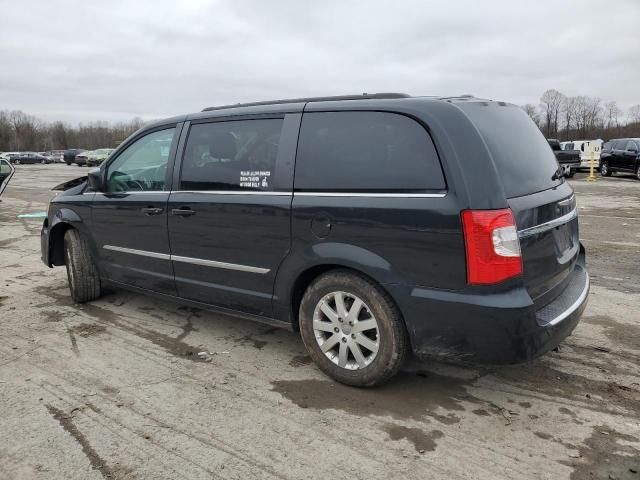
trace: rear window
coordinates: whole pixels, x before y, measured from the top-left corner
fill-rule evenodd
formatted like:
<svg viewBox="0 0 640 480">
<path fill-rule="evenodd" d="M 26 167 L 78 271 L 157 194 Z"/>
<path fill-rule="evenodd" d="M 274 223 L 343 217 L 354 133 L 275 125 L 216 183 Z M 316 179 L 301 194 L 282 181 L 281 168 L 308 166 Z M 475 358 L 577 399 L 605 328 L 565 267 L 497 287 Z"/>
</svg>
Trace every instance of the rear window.
<svg viewBox="0 0 640 480">
<path fill-rule="evenodd" d="M 425 128 L 414 120 L 402 115 L 384 112 L 315 112 L 304 114 L 301 128 L 295 173 L 295 190 L 306 191 L 365 193 L 421 192 L 445 189 L 445 182 L 439 160 L 432 140 Z"/>
<path fill-rule="evenodd" d="M 237 120 L 199 124 L 191 126 L 182 164 L 181 190 L 228 191 L 272 191 L 283 119 L 268 119 Z"/>
<path fill-rule="evenodd" d="M 513 106 L 499 106 L 492 104 L 476 102 L 457 105 L 464 111 L 474 124 L 483 138 L 494 161 L 497 171 L 501 178 L 505 194 L 509 198 L 531 194 L 551 188 L 562 183 L 564 179 L 551 180 L 558 167 L 557 160 L 547 141 L 535 124 L 521 108 Z"/>
</svg>

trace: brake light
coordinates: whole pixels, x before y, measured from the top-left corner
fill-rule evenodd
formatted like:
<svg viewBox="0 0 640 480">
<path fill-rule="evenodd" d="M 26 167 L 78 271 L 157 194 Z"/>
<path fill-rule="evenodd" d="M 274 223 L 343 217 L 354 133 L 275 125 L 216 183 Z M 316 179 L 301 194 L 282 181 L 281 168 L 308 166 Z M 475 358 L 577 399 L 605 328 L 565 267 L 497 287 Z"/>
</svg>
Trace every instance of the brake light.
<svg viewBox="0 0 640 480">
<path fill-rule="evenodd" d="M 484 285 L 498 283 L 523 273 L 519 239 L 515 222 L 511 209 L 502 209 L 500 210 L 468 210 L 462 211 L 462 219 L 466 253 L 467 267 L 467 280 L 469 284 Z"/>
</svg>

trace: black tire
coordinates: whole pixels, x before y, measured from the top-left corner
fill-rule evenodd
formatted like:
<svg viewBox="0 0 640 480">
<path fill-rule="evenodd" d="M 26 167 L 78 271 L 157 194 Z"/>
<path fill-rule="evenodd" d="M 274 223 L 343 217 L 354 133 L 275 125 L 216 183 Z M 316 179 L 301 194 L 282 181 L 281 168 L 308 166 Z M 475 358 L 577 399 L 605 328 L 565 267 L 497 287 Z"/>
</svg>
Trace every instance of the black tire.
<svg viewBox="0 0 640 480">
<path fill-rule="evenodd" d="M 308 287 L 302 299 L 299 312 L 299 322 L 302 339 L 312 359 L 323 372 L 338 382 L 357 387 L 369 387 L 385 382 L 397 373 L 410 355 L 410 345 L 407 331 L 399 311 L 390 296 L 376 284 L 367 278 L 348 270 L 334 270 L 320 276 Z M 375 318 L 378 325 L 379 345 L 376 355 L 366 367 L 353 370 L 341 367 L 329 359 L 322 351 L 315 336 L 313 325 L 314 312 L 320 301 L 333 292 L 342 292 L 355 295 L 362 299 Z"/>
<path fill-rule="evenodd" d="M 640 179 L 640 164 L 638 164 L 636 168 L 636 177 L 639 181 Z"/>
<path fill-rule="evenodd" d="M 607 161 L 605 161 L 601 163 L 600 168 L 600 172 L 601 176 L 610 177 L 612 173 L 610 169 Z"/>
<path fill-rule="evenodd" d="M 65 261 L 70 292 L 74 303 L 82 303 L 97 299 L 101 294 L 100 278 L 97 267 L 92 257 L 88 242 L 76 229 L 68 229 L 64 236 L 64 245 Z"/>
<path fill-rule="evenodd" d="M 19 165 L 21 164 L 20 160 L 16 160 L 15 159 L 14 164 Z"/>
<path fill-rule="evenodd" d="M 571 167 L 567 175 L 567 178 L 573 178 L 576 172 L 576 169 Z"/>
</svg>

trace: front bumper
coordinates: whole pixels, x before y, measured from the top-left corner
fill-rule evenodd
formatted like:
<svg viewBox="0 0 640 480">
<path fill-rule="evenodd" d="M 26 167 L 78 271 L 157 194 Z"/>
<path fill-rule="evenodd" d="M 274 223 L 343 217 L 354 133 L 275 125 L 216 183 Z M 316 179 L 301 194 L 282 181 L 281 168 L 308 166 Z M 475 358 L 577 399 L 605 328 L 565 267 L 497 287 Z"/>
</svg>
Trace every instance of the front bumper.
<svg viewBox="0 0 640 480">
<path fill-rule="evenodd" d="M 49 260 L 49 223 L 48 218 L 45 218 L 42 227 L 40 235 L 41 251 L 41 259 L 45 265 L 51 267 Z"/>
<path fill-rule="evenodd" d="M 538 310 L 525 289 L 519 288 L 501 293 L 484 295 L 430 290 L 415 288 L 403 294 L 401 287 L 396 287 L 392 293 L 398 302 L 408 328 L 414 353 L 419 356 L 425 356 L 493 364 L 519 363 L 529 361 L 555 348 L 575 329 L 586 306 L 589 292 L 589 278 L 584 261 L 584 251 L 582 247 L 580 256 L 563 291 L 551 302 Z"/>
</svg>

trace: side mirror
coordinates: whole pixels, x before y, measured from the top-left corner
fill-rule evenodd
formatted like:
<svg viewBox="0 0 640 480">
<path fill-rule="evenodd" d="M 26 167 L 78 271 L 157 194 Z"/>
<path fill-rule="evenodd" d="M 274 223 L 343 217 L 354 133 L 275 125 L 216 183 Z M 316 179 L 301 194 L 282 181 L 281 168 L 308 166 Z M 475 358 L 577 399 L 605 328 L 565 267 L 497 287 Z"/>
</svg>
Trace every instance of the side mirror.
<svg viewBox="0 0 640 480">
<path fill-rule="evenodd" d="M 95 191 L 100 192 L 104 190 L 105 184 L 104 180 L 103 173 L 100 168 L 94 168 L 88 172 L 88 183 L 90 188 Z"/>
</svg>

